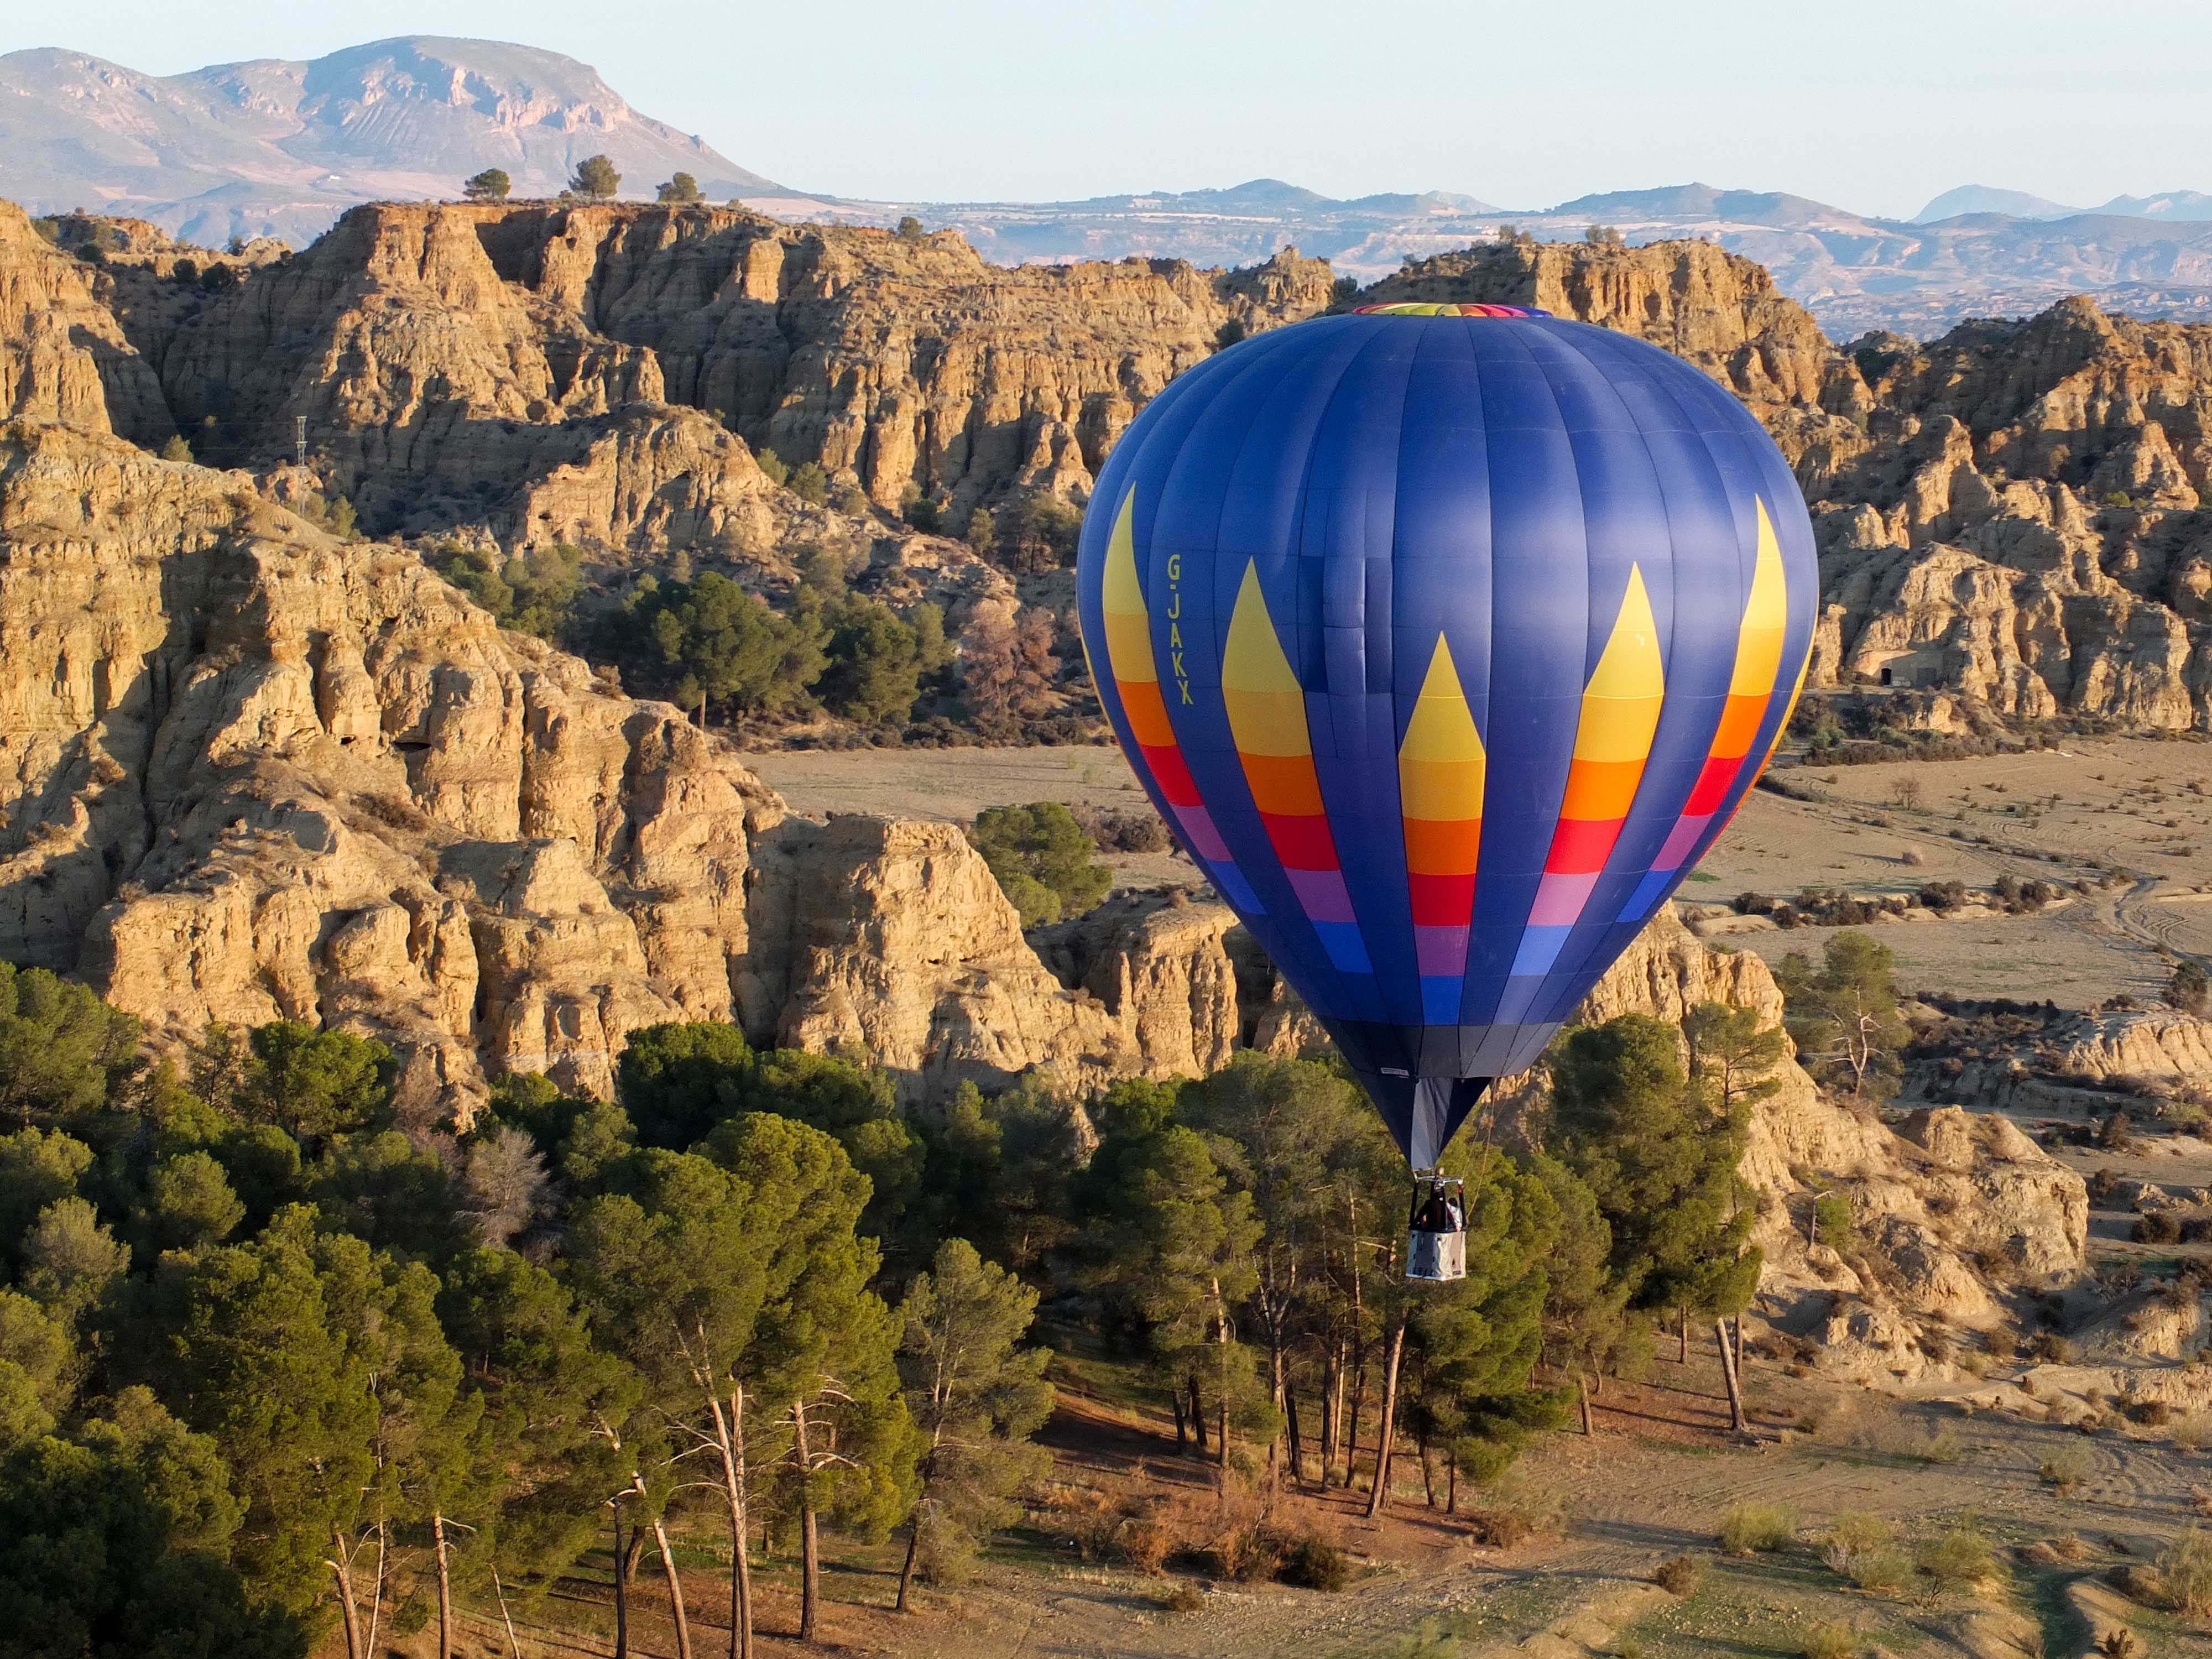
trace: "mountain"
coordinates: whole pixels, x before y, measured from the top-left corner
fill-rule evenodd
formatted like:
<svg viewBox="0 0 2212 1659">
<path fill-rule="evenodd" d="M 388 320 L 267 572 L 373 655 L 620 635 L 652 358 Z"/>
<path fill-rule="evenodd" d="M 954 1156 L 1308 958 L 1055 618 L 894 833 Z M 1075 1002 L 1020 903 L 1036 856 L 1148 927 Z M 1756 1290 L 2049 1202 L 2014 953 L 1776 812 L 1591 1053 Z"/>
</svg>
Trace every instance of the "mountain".
<svg viewBox="0 0 2212 1659">
<path fill-rule="evenodd" d="M 1992 214 L 2026 219 L 2061 219 L 2079 215 L 2085 210 L 2066 206 L 2027 192 L 1971 184 L 1949 190 L 1933 198 L 1911 221 L 1916 224 L 1929 223 L 1967 215 Z"/>
<path fill-rule="evenodd" d="M 1837 338 L 1878 330 L 1928 338 L 1972 316 L 2027 315 L 2075 292 L 2106 293 L 2136 315 L 2200 319 L 2212 307 L 2212 198 L 2185 193 L 2120 200 L 2092 215 L 2021 193 L 1968 185 L 1935 198 L 1918 222 L 1880 218 L 1790 192 L 1730 190 L 1700 183 L 1584 195 L 1548 208 L 1507 210 L 1469 196 L 1438 191 L 1336 199 L 1279 180 L 1261 179 L 1224 190 L 1136 194 L 1048 203 L 945 203 L 794 198 L 748 203 L 782 216 L 887 227 L 912 214 L 931 228 L 957 230 L 991 261 L 1060 263 L 1138 256 L 1227 265 L 1258 262 L 1288 245 L 1360 282 L 1376 282 L 1406 264 L 1495 239 L 1504 223 L 1541 241 L 1579 242 L 1594 225 L 1609 226 L 1633 245 L 1693 237 L 1768 266 L 1782 292 L 1803 303 Z"/>
<path fill-rule="evenodd" d="M 789 193 L 703 143 L 635 110 L 590 67 L 559 54 L 506 43 L 419 36 L 379 40 L 304 63 L 266 58 L 154 77 L 83 54 L 46 48 L 0 55 L 0 193 L 36 211 L 89 210 L 142 217 L 194 241 L 218 246 L 233 236 L 274 235 L 304 244 L 357 202 L 454 194 L 461 178 L 489 166 L 508 172 L 519 198 L 556 195 L 576 162 L 595 153 L 611 156 L 633 191 L 645 192 L 680 169 L 693 173 L 709 198 Z"/>
<path fill-rule="evenodd" d="M 1183 259 L 1200 265 L 1248 264 L 1266 259 L 1285 246 L 1332 261 L 1340 270 L 1357 276 L 1380 275 L 1408 253 L 1440 252 L 1492 233 L 1502 210 L 1474 197 L 1447 191 L 1381 193 L 1340 200 L 1278 179 L 1262 178 L 1224 189 L 1144 192 L 1050 203 L 881 201 L 830 198 L 747 198 L 749 205 L 781 216 L 864 225 L 890 225 L 909 214 L 922 217 L 931 228 L 957 231 L 989 260 L 1009 264 L 1146 257 Z"/>
<path fill-rule="evenodd" d="M 2149 197 L 2116 197 L 2096 211 L 2104 215 L 2192 221 L 2212 220 L 2212 194 L 2191 191 L 2178 191 Z"/>
</svg>

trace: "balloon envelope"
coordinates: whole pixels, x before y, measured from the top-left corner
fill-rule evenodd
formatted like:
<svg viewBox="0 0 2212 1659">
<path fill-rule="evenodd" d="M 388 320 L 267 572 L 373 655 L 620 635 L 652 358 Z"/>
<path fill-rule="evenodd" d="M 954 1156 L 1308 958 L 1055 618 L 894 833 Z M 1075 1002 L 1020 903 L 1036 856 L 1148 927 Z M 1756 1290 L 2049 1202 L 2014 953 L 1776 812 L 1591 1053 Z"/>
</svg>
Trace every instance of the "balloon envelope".
<svg viewBox="0 0 2212 1659">
<path fill-rule="evenodd" d="M 1416 1168 L 1430 1168 L 1488 1080 L 1524 1069 L 1723 828 L 1785 726 L 1809 656 L 1818 578 L 1812 532 L 1790 471 L 1758 423 L 1731 394 L 1687 363 L 1622 335 L 1508 307 L 1406 307 L 1320 319 L 1252 337 L 1174 380 L 1129 426 L 1102 472 L 1083 532 L 1079 574 L 1082 636 L 1098 692 L 1129 763 L 1173 831 L 1336 1040 Z"/>
</svg>

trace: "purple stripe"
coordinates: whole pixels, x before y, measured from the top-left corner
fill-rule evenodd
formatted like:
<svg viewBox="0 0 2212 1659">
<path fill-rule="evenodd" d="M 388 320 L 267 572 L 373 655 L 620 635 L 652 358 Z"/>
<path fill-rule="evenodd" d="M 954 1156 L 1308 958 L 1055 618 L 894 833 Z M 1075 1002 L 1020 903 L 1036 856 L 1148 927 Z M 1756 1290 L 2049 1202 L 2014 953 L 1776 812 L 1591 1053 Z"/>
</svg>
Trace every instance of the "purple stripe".
<svg viewBox="0 0 2212 1659">
<path fill-rule="evenodd" d="M 1666 842 L 1653 866 L 1654 870 L 1673 871 L 1680 867 L 1689 856 L 1698 839 L 1711 822 L 1712 814 L 1681 817 Z"/>
<path fill-rule="evenodd" d="M 1341 870 L 1310 871 L 1285 868 L 1285 872 L 1310 920 L 1316 921 L 1350 923 L 1357 921 Z"/>
<path fill-rule="evenodd" d="M 1231 861 L 1230 852 L 1206 808 L 1201 804 L 1174 808 L 1186 836 L 1202 860 L 1209 863 Z"/>
<path fill-rule="evenodd" d="M 1470 931 L 1468 926 L 1442 927 L 1417 925 L 1414 928 L 1418 969 L 1421 977 L 1448 976 L 1456 981 L 1465 971 Z"/>
<path fill-rule="evenodd" d="M 1528 921 L 1530 927 L 1570 927 L 1577 921 L 1601 872 L 1571 875 L 1548 871 L 1542 878 Z"/>
</svg>

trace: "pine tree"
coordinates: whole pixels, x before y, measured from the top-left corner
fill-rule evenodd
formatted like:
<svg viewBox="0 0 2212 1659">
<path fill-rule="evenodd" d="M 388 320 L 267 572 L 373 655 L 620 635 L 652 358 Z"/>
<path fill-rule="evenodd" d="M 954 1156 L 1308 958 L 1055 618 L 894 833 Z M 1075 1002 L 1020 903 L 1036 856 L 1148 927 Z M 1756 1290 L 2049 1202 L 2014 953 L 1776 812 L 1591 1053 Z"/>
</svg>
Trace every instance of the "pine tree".
<svg viewBox="0 0 2212 1659">
<path fill-rule="evenodd" d="M 1568 1033 L 1552 1053 L 1549 1115 L 1560 1159 L 1589 1186 L 1612 1231 L 1612 1273 L 1632 1287 L 1628 1305 L 1638 1310 L 1692 1309 L 1722 1321 L 1746 1306 L 1757 1284 L 1762 1254 L 1747 1241 L 1756 1215 L 1737 1170 L 1745 1146 L 1749 1106 L 1742 1096 L 1723 1109 L 1715 1091 L 1686 1075 L 1675 1029 L 1649 1016 L 1633 1014 Z M 1741 1419 L 1731 1345 L 1723 1338 L 1720 1349 L 1734 1416 Z"/>
<path fill-rule="evenodd" d="M 496 167 L 490 167 L 473 175 L 463 183 L 464 199 L 476 203 L 498 203 L 506 201 L 511 193 L 512 181 L 507 172 Z"/>
<path fill-rule="evenodd" d="M 334 1311 L 316 1263 L 312 1217 L 295 1206 L 283 1211 L 252 1243 L 206 1251 L 161 1284 L 157 1328 L 168 1359 L 155 1378 L 186 1424 L 216 1441 L 246 1510 L 230 1552 L 254 1597 L 307 1619 L 318 1601 L 331 1540 L 354 1525 L 364 1491 L 374 1477 L 375 1407 L 366 1358 L 334 1323 Z"/>
<path fill-rule="evenodd" d="M 622 177 L 609 157 L 602 154 L 591 156 L 578 164 L 568 183 L 569 191 L 588 201 L 598 202 L 611 198 L 619 192 Z"/>
<path fill-rule="evenodd" d="M 939 1246 L 931 1271 L 916 1278 L 900 1310 L 902 1330 L 900 1360 L 907 1406 L 921 1443 L 919 1484 L 900 1580 L 896 1607 L 908 1611 L 911 1583 L 919 1567 L 934 1582 L 951 1582 L 962 1569 L 975 1534 L 1004 1525 L 1018 1512 L 1008 1500 L 1024 1484 L 1038 1477 L 1050 1461 L 1029 1439 L 1051 1413 L 1052 1392 L 1043 1376 L 1048 1352 L 1019 1346 L 1034 1318 L 1037 1295 L 994 1264 L 985 1263 L 965 1241 L 952 1239 Z"/>
</svg>

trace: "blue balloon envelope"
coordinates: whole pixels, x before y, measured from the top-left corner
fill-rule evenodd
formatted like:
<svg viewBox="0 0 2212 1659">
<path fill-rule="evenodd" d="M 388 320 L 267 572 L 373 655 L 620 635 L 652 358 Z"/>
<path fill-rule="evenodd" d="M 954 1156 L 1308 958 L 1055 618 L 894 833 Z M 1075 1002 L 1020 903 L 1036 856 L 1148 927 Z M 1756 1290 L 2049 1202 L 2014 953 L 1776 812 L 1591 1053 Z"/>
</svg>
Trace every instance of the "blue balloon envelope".
<svg viewBox="0 0 2212 1659">
<path fill-rule="evenodd" d="M 1101 474 L 1083 533 L 1079 572 L 1082 635 L 1094 680 L 1125 756 L 1164 820 L 1338 1042 L 1417 1170 L 1429 1169 L 1491 1080 L 1523 1070 L 1725 826 L 1786 726 L 1810 655 L 1818 582 L 1813 533 L 1791 472 L 1757 421 L 1723 388 L 1684 362 L 1622 335 L 1515 307 L 1416 306 L 1323 318 L 1252 337 L 1175 380 L 1129 426 Z"/>
</svg>

